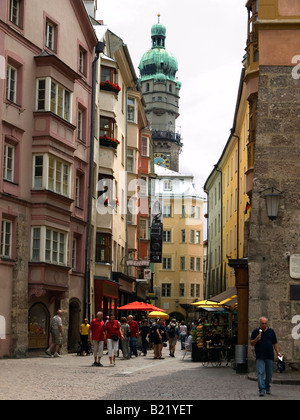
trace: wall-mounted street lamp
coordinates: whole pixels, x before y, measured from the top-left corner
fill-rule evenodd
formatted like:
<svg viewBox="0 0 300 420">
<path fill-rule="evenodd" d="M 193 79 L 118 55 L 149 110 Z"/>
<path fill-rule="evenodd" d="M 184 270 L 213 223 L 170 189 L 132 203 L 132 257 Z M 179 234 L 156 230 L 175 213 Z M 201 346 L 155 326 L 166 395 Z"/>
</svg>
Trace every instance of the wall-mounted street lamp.
<svg viewBox="0 0 300 420">
<path fill-rule="evenodd" d="M 272 221 L 276 219 L 278 214 L 279 204 L 282 194 L 283 193 L 274 187 L 270 187 L 260 192 L 262 198 L 266 200 L 266 204 L 267 214 L 270 220 L 272 220 Z"/>
</svg>

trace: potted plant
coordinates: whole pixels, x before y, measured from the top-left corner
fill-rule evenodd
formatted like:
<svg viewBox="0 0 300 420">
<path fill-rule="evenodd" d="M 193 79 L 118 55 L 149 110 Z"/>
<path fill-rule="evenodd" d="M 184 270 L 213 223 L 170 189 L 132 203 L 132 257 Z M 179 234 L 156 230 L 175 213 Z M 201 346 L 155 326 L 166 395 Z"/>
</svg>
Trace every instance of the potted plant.
<svg viewBox="0 0 300 420">
<path fill-rule="evenodd" d="M 117 148 L 120 143 L 120 141 L 114 138 L 110 137 L 109 137 L 106 135 L 102 136 L 100 136 L 100 145 L 103 146 L 107 147 L 111 147 L 115 149 L 117 149 Z"/>
<path fill-rule="evenodd" d="M 108 80 L 104 81 L 106 82 L 102 81 L 100 84 L 100 89 L 113 92 L 117 94 L 121 91 L 121 87 L 117 84 L 113 83 Z"/>
</svg>

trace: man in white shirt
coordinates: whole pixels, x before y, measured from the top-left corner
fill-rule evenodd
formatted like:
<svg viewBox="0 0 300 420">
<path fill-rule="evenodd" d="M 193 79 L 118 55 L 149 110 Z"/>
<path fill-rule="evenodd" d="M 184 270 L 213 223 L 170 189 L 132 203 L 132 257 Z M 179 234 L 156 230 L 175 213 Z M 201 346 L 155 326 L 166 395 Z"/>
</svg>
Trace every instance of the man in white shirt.
<svg viewBox="0 0 300 420">
<path fill-rule="evenodd" d="M 59 348 L 61 344 L 63 335 L 62 324 L 62 311 L 58 310 L 56 315 L 53 318 L 51 324 L 51 329 L 52 343 L 48 349 L 46 350 L 46 354 L 52 357 L 52 352 L 54 349 L 54 357 L 61 357 L 58 352 Z"/>
</svg>

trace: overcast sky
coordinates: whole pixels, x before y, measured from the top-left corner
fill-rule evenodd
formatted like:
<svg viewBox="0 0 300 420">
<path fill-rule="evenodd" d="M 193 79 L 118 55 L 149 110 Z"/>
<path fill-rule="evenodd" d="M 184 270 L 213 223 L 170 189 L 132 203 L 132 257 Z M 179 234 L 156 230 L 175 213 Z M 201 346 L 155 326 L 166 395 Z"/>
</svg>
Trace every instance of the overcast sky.
<svg viewBox="0 0 300 420">
<path fill-rule="evenodd" d="M 177 125 L 181 127 L 181 133 L 184 145 L 180 160 L 180 172 L 194 174 L 197 192 L 204 194 L 202 187 L 218 160 L 228 139 L 232 127 L 243 59 L 245 53 L 247 30 L 247 21 L 246 0 L 126 0 L 98 0 L 97 18 L 102 19 L 109 29 L 121 38 L 128 47 L 138 77 L 139 74 L 138 66 L 143 54 L 151 48 L 151 26 L 157 22 L 157 14 L 160 13 L 160 22 L 166 26 L 166 49 L 173 53 L 178 61 L 177 79 L 182 82 L 179 106 L 180 116 L 177 120 Z"/>
</svg>

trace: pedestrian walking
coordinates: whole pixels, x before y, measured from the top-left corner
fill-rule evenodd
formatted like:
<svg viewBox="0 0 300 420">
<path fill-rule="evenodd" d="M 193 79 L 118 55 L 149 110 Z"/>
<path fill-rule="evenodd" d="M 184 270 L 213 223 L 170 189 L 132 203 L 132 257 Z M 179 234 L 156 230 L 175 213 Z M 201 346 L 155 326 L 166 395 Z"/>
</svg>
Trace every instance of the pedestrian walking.
<svg viewBox="0 0 300 420">
<path fill-rule="evenodd" d="M 158 324 L 158 328 L 160 333 L 161 338 L 161 342 L 159 346 L 159 359 L 164 359 L 163 355 L 162 354 L 163 347 L 167 347 L 167 344 L 168 338 L 165 323 L 166 322 L 162 319 L 160 319 Z"/>
<path fill-rule="evenodd" d="M 89 340 L 92 344 L 93 353 L 94 357 L 94 361 L 93 366 L 103 367 L 102 366 L 101 361 L 101 357 L 103 357 L 104 339 L 104 327 L 103 314 L 100 310 L 96 315 L 96 318 L 92 320 L 89 330 Z"/>
<path fill-rule="evenodd" d="M 120 338 L 123 342 L 123 335 L 119 321 L 115 319 L 115 317 L 114 313 L 111 313 L 109 319 L 106 323 L 105 327 L 107 344 L 108 354 L 110 361 L 110 367 L 113 367 L 115 364 L 115 359 L 119 349 L 119 340 Z"/>
<path fill-rule="evenodd" d="M 144 319 L 141 324 L 140 331 L 142 342 L 142 351 L 144 356 L 146 356 L 147 355 L 148 343 L 147 337 L 149 333 L 150 329 L 150 328 L 146 319 Z"/>
<path fill-rule="evenodd" d="M 122 317 L 121 320 L 121 330 L 123 334 L 123 340 L 121 340 L 123 357 L 125 359 L 130 359 L 130 339 L 131 333 L 129 325 L 128 326 L 126 317 Z"/>
<path fill-rule="evenodd" d="M 130 328 L 131 333 L 130 338 L 130 358 L 133 354 L 134 355 L 137 357 L 138 357 L 137 346 L 137 339 L 139 335 L 139 330 L 138 323 L 134 320 L 132 315 L 129 315 L 127 319 L 128 319 L 128 324 Z"/>
<path fill-rule="evenodd" d="M 179 327 L 180 334 L 181 346 L 181 350 L 184 350 L 185 346 L 184 344 L 187 336 L 187 327 L 184 321 L 181 321 L 181 323 Z"/>
<path fill-rule="evenodd" d="M 265 317 L 261 317 L 259 321 L 260 322 L 259 327 L 253 330 L 251 336 L 251 345 L 255 347 L 257 376 L 258 380 L 259 396 L 264 396 L 266 392 L 266 394 L 271 394 L 271 383 L 273 371 L 274 359 L 274 348 L 278 356 L 281 356 L 278 344 L 276 335 L 273 329 L 268 327 L 268 319 Z"/>
<path fill-rule="evenodd" d="M 159 359 L 161 354 L 162 338 L 160 331 L 160 319 L 157 319 L 156 322 L 153 322 L 150 332 L 150 340 L 153 342 L 154 346 L 154 359 Z"/>
<path fill-rule="evenodd" d="M 54 357 L 61 357 L 61 356 L 58 352 L 61 345 L 63 336 L 62 323 L 62 310 L 58 310 L 56 314 L 52 319 L 51 324 L 51 328 L 50 328 L 52 343 L 46 351 L 46 354 L 52 357 L 52 353 L 54 349 Z"/>
<path fill-rule="evenodd" d="M 84 356 L 88 353 L 88 345 L 89 329 L 90 325 L 87 318 L 85 318 L 83 322 L 80 326 L 80 331 L 81 349 L 81 355 Z"/>
<path fill-rule="evenodd" d="M 167 332 L 169 341 L 169 347 L 170 355 L 171 357 L 175 357 L 175 349 L 177 341 L 178 340 L 180 336 L 180 332 L 178 327 L 176 323 L 176 319 L 172 319 L 170 323 L 167 328 Z"/>
</svg>

